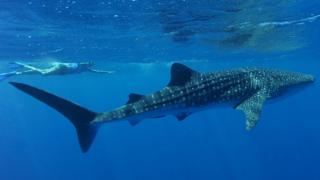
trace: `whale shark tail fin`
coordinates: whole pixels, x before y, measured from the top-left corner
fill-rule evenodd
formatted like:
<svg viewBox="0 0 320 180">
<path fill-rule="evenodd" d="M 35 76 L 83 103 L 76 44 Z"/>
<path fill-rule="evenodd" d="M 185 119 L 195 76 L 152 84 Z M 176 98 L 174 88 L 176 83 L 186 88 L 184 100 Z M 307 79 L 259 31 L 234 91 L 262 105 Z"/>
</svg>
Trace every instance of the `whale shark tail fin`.
<svg viewBox="0 0 320 180">
<path fill-rule="evenodd" d="M 76 129 L 80 145 L 82 152 L 87 152 L 89 149 L 95 137 L 98 130 L 98 126 L 91 123 L 97 115 L 97 113 L 93 112 L 74 103 L 42 90 L 22 83 L 10 82 L 10 84 L 22 91 L 28 94 L 56 110 L 69 119 Z"/>
</svg>

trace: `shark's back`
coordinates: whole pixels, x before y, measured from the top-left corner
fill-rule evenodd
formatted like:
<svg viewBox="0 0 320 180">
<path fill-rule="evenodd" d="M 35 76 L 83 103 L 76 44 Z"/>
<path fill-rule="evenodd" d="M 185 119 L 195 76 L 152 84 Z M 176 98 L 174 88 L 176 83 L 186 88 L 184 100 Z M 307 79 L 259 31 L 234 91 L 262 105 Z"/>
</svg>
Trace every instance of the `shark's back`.
<svg viewBox="0 0 320 180">
<path fill-rule="evenodd" d="M 133 93 L 129 95 L 129 99 L 126 104 L 114 110 L 102 113 L 96 113 L 67 100 L 45 91 L 22 83 L 10 82 L 13 86 L 41 101 L 64 115 L 75 127 L 77 132 L 80 145 L 83 152 L 88 151 L 102 122 L 125 119 L 129 117 L 129 122 L 134 125 L 144 118 L 156 118 L 171 114 L 175 115 L 180 122 L 193 112 L 189 109 L 207 107 L 211 104 L 213 105 L 221 103 L 231 102 L 236 103 L 233 107 L 238 110 L 243 111 L 246 117 L 246 128 L 249 130 L 255 126 L 259 119 L 264 102 L 269 98 L 274 96 L 278 92 L 291 87 L 315 81 L 313 76 L 304 74 L 258 68 L 244 68 L 211 73 L 200 73 L 191 69 L 188 67 L 178 63 L 173 63 L 171 70 L 171 79 L 165 88 L 149 95 L 142 95 Z"/>
<path fill-rule="evenodd" d="M 193 96 L 192 100 L 194 104 L 195 99 L 194 98 L 198 99 L 196 105 L 202 104 L 205 105 L 208 103 L 220 103 L 237 101 L 242 99 L 257 91 L 261 86 L 254 82 L 253 75 L 260 70 L 256 68 L 242 68 L 240 69 L 236 69 L 217 72 L 209 73 L 199 73 L 198 75 L 194 76 L 192 80 L 187 84 L 185 88 L 189 94 L 192 92 Z"/>
</svg>

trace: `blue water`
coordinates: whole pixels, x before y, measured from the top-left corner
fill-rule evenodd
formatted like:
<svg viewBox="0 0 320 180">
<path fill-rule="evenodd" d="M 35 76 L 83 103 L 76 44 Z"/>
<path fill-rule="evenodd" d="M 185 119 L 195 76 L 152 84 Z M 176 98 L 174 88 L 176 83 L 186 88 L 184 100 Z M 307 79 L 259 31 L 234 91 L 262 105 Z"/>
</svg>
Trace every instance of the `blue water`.
<svg viewBox="0 0 320 180">
<path fill-rule="evenodd" d="M 78 144 L 76 133 L 70 122 L 58 113 L 9 85 L 8 81 L 24 82 L 47 90 L 97 112 L 102 112 L 123 105 L 127 100 L 129 93 L 147 94 L 164 87 L 169 80 L 170 65 L 174 62 L 181 62 L 201 72 L 206 72 L 237 67 L 250 66 L 269 67 L 307 73 L 320 77 L 319 63 L 320 49 L 318 43 L 320 39 L 320 3 L 316 1 L 270 1 L 263 0 L 223 1 L 154 1 L 127 0 L 99 1 L 43 1 L 0 1 L 0 73 L 10 71 L 10 62 L 18 61 L 47 63 L 54 61 L 73 62 L 93 60 L 98 68 L 116 70 L 115 74 L 107 75 L 85 73 L 62 76 L 16 76 L 0 82 L 0 179 L 7 180 L 34 179 L 34 180 L 77 179 L 81 180 L 94 179 L 126 180 L 163 179 L 185 180 L 202 179 L 251 180 L 290 179 L 320 179 L 319 165 L 320 157 L 320 131 L 319 112 L 320 88 L 318 82 L 296 94 L 264 106 L 259 123 L 255 129 L 249 132 L 245 130 L 245 121 L 243 113 L 230 108 L 212 109 L 194 114 L 181 122 L 170 116 L 159 119 L 148 119 L 133 127 L 126 122 L 105 124 L 100 130 L 89 152 L 83 155 Z"/>
</svg>

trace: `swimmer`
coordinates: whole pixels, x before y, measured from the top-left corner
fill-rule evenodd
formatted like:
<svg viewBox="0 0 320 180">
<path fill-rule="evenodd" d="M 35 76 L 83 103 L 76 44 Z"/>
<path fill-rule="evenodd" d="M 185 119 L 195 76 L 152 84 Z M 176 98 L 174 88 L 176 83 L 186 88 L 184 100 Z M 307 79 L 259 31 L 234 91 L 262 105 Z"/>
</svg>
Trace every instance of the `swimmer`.
<svg viewBox="0 0 320 180">
<path fill-rule="evenodd" d="M 0 73 L 0 80 L 3 80 L 10 77 L 15 75 L 34 74 L 39 74 L 44 76 L 53 75 L 61 75 L 72 74 L 76 74 L 84 72 L 100 73 L 111 74 L 115 72 L 113 71 L 98 70 L 92 68 L 94 64 L 93 62 L 88 62 L 70 63 L 66 63 L 56 62 L 50 63 L 50 67 L 46 68 L 40 68 L 27 64 L 19 62 L 15 62 L 15 64 L 25 69 L 26 70 L 20 71 L 13 71 L 6 73 Z"/>
</svg>

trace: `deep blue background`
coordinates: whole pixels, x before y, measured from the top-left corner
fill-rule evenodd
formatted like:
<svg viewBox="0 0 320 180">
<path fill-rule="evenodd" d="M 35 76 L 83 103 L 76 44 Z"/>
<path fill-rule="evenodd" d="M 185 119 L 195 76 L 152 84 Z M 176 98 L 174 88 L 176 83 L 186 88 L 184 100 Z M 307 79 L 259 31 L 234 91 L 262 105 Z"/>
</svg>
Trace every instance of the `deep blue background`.
<svg viewBox="0 0 320 180">
<path fill-rule="evenodd" d="M 245 130 L 245 119 L 242 113 L 231 108 L 210 110 L 194 114 L 181 123 L 171 116 L 160 119 L 146 120 L 134 128 L 126 122 L 105 124 L 100 130 L 90 151 L 86 154 L 81 153 L 74 128 L 64 117 L 41 103 L 11 87 L 6 81 L 1 81 L 0 88 L 0 180 L 40 179 L 77 179 L 81 180 L 90 179 L 131 180 L 150 179 L 202 179 L 251 180 L 288 179 L 320 179 L 319 165 L 320 159 L 320 131 L 319 112 L 320 88 L 318 82 L 296 94 L 264 106 L 259 125 L 250 133 Z M 62 61 L 95 60 L 97 67 L 116 70 L 114 75 L 85 74 L 52 77 L 30 76 L 14 77 L 10 80 L 28 83 L 47 90 L 98 112 L 106 111 L 121 105 L 127 101 L 127 95 L 132 92 L 147 94 L 164 87 L 169 80 L 170 62 L 175 61 L 182 62 L 199 71 L 212 71 L 243 66 L 256 66 L 271 67 L 314 74 L 318 78 L 320 74 L 319 51 L 319 19 L 300 26 L 292 25 L 286 26 L 287 30 L 299 28 L 299 35 L 305 43 L 303 47 L 290 51 L 266 52 L 254 47 L 235 47 L 231 50 L 217 47 L 203 42 L 199 36 L 210 36 L 207 28 L 211 21 L 195 21 L 185 26 L 194 33 L 188 40 L 178 42 L 172 37 L 164 34 L 164 19 L 171 23 L 180 22 L 190 18 L 189 14 L 182 13 L 169 20 L 163 17 L 165 13 L 180 12 L 205 12 L 206 16 L 197 14 L 197 18 L 211 17 L 214 13 L 202 10 L 211 8 L 206 5 L 214 1 L 113 1 L 108 5 L 108 1 L 76 1 L 75 5 L 70 1 L 23 1 L 1 1 L 0 6 L 0 40 L 0 71 L 6 71 L 8 62 L 16 60 L 33 61 L 52 61 L 57 59 Z M 291 5 L 281 11 L 275 6 L 273 13 L 281 16 L 260 21 L 283 21 L 304 18 L 320 14 L 317 10 L 320 6 L 318 2 L 295 1 L 300 5 Z M 235 7 L 227 7 L 218 3 L 214 9 L 236 11 Z M 264 8 L 267 1 L 261 1 Z"/>
</svg>

